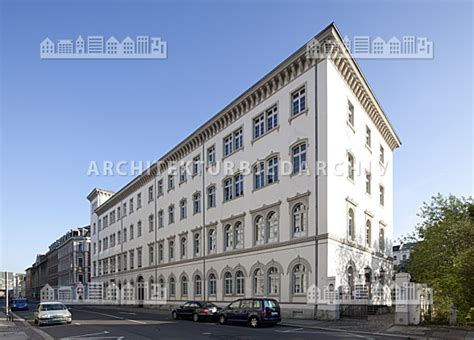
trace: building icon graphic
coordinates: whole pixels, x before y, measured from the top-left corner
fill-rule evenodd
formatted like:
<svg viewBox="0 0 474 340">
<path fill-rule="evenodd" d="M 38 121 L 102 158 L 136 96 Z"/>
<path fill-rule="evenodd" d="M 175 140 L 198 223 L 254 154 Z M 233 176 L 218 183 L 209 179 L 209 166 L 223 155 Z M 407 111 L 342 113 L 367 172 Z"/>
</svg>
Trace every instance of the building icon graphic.
<svg viewBox="0 0 474 340">
<path fill-rule="evenodd" d="M 393 55 L 397 55 L 401 53 L 401 44 L 399 39 L 395 37 L 393 37 L 388 41 L 389 49 L 389 54 Z"/>
<path fill-rule="evenodd" d="M 89 36 L 87 40 L 87 53 L 92 54 L 96 53 L 101 54 L 104 52 L 103 43 L 103 37 L 101 36 Z"/>
<path fill-rule="evenodd" d="M 386 46 L 386 44 L 384 40 L 382 38 L 378 37 L 372 41 L 372 53 L 375 54 L 380 55 L 384 54 Z"/>
<path fill-rule="evenodd" d="M 43 59 L 167 59 L 167 42 L 158 37 L 152 37 L 144 35 L 137 36 L 135 41 L 128 36 L 121 41 L 113 36 L 106 38 L 102 36 L 92 36 L 82 37 L 80 34 L 75 40 L 71 39 L 58 39 L 56 44 L 49 38 L 45 38 L 40 44 L 40 58 Z"/>
<path fill-rule="evenodd" d="M 356 54 L 366 54 L 370 53 L 370 37 L 368 36 L 356 36 L 354 37 L 353 52 Z"/>
<path fill-rule="evenodd" d="M 73 41 L 71 40 L 59 40 L 57 45 L 58 53 L 61 54 L 72 54 L 73 52 Z"/>
<path fill-rule="evenodd" d="M 149 37 L 147 36 L 138 36 L 137 38 L 136 53 L 141 54 L 145 54 L 149 53 Z"/>
<path fill-rule="evenodd" d="M 76 53 L 80 54 L 84 54 L 85 52 L 85 42 L 81 35 L 76 40 Z"/>
<path fill-rule="evenodd" d="M 413 36 L 404 36 L 403 39 L 403 53 L 408 54 L 414 54 L 415 52 L 415 37 Z"/>
</svg>

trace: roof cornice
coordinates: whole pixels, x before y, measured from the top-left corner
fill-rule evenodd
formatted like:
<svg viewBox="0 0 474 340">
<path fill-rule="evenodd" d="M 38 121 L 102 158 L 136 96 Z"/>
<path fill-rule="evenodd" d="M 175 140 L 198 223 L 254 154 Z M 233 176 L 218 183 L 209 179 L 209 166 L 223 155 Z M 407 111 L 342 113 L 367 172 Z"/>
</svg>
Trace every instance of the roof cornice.
<svg viewBox="0 0 474 340">
<path fill-rule="evenodd" d="M 334 47 L 329 57 L 341 74 L 367 112 L 389 146 L 393 150 L 402 144 L 398 137 L 357 64 L 343 42 L 342 37 L 335 24 L 331 23 L 311 40 L 300 48 L 271 71 L 197 129 L 152 165 L 140 175 L 135 178 L 96 209 L 96 214 L 101 214 L 116 204 L 160 173 L 164 173 L 172 163 L 180 160 L 195 150 L 200 146 L 250 111 L 262 102 L 315 65 L 326 58 L 307 58 L 308 45 L 316 41 L 321 43 L 330 42 Z"/>
</svg>

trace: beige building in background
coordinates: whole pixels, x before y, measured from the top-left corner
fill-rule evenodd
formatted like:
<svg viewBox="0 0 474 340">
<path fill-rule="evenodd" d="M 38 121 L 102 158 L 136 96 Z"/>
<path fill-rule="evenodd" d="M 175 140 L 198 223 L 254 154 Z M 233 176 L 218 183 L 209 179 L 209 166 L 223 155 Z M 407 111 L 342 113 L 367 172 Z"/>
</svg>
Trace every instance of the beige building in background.
<svg viewBox="0 0 474 340">
<path fill-rule="evenodd" d="M 365 293 L 370 305 L 390 304 L 391 259 L 393 220 L 393 150 L 400 146 L 400 141 L 357 65 L 343 45 L 341 36 L 333 23 L 315 37 L 324 46 L 341 45 L 329 58 L 308 58 L 308 45 L 302 47 L 166 154 L 148 170 L 117 192 L 95 189 L 87 196 L 91 204 L 92 280 L 107 285 L 132 285 L 136 300 L 146 300 L 143 284 L 158 284 L 166 289 L 166 298 L 170 304 L 179 304 L 188 299 L 206 299 L 222 305 L 239 297 L 272 297 L 280 301 L 284 314 L 305 317 L 338 318 L 338 311 L 310 300 L 307 294 L 315 287 L 332 291 L 349 301 Z M 176 174 L 169 174 L 174 162 L 190 162 L 191 173 L 186 175 L 178 168 Z M 225 160 L 234 164 L 229 173 L 212 174 Z M 252 173 L 244 175 L 243 161 L 250 162 Z M 281 174 L 288 166 L 293 169 L 290 175 Z"/>
</svg>

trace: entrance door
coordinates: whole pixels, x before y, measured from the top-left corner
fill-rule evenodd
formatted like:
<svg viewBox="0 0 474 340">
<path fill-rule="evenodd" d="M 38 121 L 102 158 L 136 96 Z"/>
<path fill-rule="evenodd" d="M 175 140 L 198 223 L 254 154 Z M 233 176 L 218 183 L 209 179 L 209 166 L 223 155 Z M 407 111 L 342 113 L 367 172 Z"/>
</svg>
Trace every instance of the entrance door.
<svg viewBox="0 0 474 340">
<path fill-rule="evenodd" d="M 137 281 L 137 287 L 138 305 L 139 307 L 143 307 L 144 298 L 145 292 L 144 281 L 143 277 L 140 276 Z"/>
</svg>

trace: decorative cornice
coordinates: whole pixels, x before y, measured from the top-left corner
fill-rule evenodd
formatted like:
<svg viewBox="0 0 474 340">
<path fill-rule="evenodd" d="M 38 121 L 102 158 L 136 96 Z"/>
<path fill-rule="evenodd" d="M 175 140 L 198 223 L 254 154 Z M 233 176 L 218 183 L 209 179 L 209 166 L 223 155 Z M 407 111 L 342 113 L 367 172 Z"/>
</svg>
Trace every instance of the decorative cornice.
<svg viewBox="0 0 474 340">
<path fill-rule="evenodd" d="M 96 209 L 97 214 L 101 214 L 157 175 L 165 172 L 172 162 L 178 161 L 192 152 L 205 142 L 211 139 L 222 130 L 237 120 L 292 81 L 326 58 L 308 58 L 307 49 L 314 40 L 323 43 L 329 42 L 334 47 L 329 58 L 334 64 L 354 93 L 392 150 L 400 146 L 400 141 L 359 67 L 344 44 L 343 38 L 333 22 L 312 39 L 239 96 L 162 157 L 148 169 L 124 187 L 103 204 Z"/>
<path fill-rule="evenodd" d="M 271 204 L 265 205 L 264 203 L 261 207 L 248 211 L 251 213 L 249 214 L 253 214 L 273 208 L 278 206 L 281 205 L 281 200 L 278 200 L 277 202 Z"/>
<path fill-rule="evenodd" d="M 303 193 L 297 193 L 295 196 L 287 198 L 287 202 L 291 202 L 305 197 L 309 196 L 311 192 L 309 190 Z"/>
<path fill-rule="evenodd" d="M 241 213 L 236 215 L 231 215 L 230 217 L 223 219 L 221 219 L 221 223 L 229 222 L 229 221 L 241 218 L 245 216 L 246 214 L 246 212 Z"/>
</svg>

